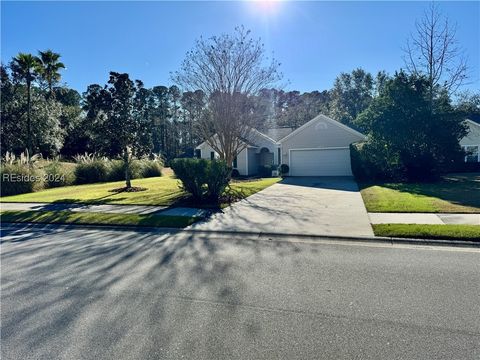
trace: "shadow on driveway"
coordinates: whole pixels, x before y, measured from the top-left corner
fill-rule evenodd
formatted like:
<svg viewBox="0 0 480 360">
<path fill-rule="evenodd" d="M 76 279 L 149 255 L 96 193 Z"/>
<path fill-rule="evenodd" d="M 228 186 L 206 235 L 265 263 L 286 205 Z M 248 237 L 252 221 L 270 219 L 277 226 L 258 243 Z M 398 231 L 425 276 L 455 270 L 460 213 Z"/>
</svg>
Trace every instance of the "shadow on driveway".
<svg viewBox="0 0 480 360">
<path fill-rule="evenodd" d="M 374 236 L 365 207 L 357 185 L 353 178 L 341 177 L 289 177 L 243 200 L 233 204 L 222 212 L 216 214 L 206 221 L 192 225 L 192 229 L 232 231 L 245 231 L 265 233 L 342 236 Z"/>
</svg>

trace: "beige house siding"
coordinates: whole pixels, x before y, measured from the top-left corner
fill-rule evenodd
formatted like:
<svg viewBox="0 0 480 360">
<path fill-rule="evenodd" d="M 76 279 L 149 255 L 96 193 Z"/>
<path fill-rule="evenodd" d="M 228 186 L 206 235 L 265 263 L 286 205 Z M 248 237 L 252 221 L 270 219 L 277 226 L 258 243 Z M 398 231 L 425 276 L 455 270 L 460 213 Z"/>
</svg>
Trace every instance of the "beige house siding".
<svg viewBox="0 0 480 360">
<path fill-rule="evenodd" d="M 239 171 L 240 175 L 248 175 L 246 171 L 247 167 L 247 149 L 244 149 L 238 154 L 237 159 L 237 165 L 236 169 Z"/>
<path fill-rule="evenodd" d="M 480 124 L 478 124 L 472 121 L 467 121 L 468 129 L 468 133 L 465 137 L 460 140 L 460 144 L 461 146 L 470 145 L 480 145 Z"/>
<path fill-rule="evenodd" d="M 350 165 L 350 160 L 343 157 L 339 160 L 334 157 L 348 152 L 349 145 L 352 143 L 365 140 L 365 136 L 354 130 L 323 115 L 319 115 L 304 125 L 277 142 L 265 135 L 253 129 L 246 142 L 250 145 L 237 156 L 237 169 L 241 175 L 245 175 L 249 176 L 257 174 L 260 163 L 278 165 L 284 163 L 290 165 L 290 155 L 292 151 L 301 149 L 306 151 L 310 151 L 311 155 L 305 161 L 311 161 L 313 167 L 312 171 L 299 171 L 298 177 L 301 173 L 310 174 L 315 174 L 319 168 L 325 172 L 332 168 L 332 173 L 339 172 L 329 165 L 329 161 L 334 163 L 341 160 L 344 163 L 335 165 L 345 165 L 342 169 Z M 197 147 L 201 152 L 201 158 L 210 159 L 210 153 L 214 150 L 205 142 Z M 331 154 L 333 160 L 325 158 L 325 154 Z M 265 148 L 268 149 L 268 153 L 261 151 Z M 297 169 L 302 169 L 297 161 Z M 321 153 L 317 151 L 327 150 Z M 313 149 L 317 152 L 311 152 Z M 304 161 L 299 158 L 298 161 Z M 337 149 L 336 153 L 333 149 Z M 217 154 L 214 158 L 218 158 Z"/>
<path fill-rule="evenodd" d="M 258 164 L 257 157 L 258 157 L 257 150 L 259 149 L 252 148 L 248 148 L 248 175 L 253 175 L 257 174 L 258 170 Z"/>
<path fill-rule="evenodd" d="M 468 127 L 468 132 L 466 136 L 460 140 L 460 146 L 469 154 L 465 156 L 465 162 L 480 162 L 480 124 L 477 123 L 470 120 L 465 121 Z"/>
<path fill-rule="evenodd" d="M 201 158 L 210 160 L 210 156 L 211 152 L 213 152 L 215 153 L 215 157 L 216 159 L 219 157 L 217 153 L 214 151 L 212 147 L 205 142 L 206 143 L 202 143 L 199 147 L 198 145 L 197 149 L 200 149 L 201 153 Z"/>
<path fill-rule="evenodd" d="M 237 156 L 237 167 L 234 168 L 239 171 L 240 175 L 251 175 L 250 171 L 247 172 L 247 149 L 243 149 Z M 211 152 L 215 152 L 215 159 L 219 159 L 219 155 L 205 142 L 196 148 L 201 150 L 201 158 L 210 160 L 210 156 Z M 251 149 L 250 147 L 248 154 L 252 151 L 255 152 L 256 149 Z"/>
</svg>

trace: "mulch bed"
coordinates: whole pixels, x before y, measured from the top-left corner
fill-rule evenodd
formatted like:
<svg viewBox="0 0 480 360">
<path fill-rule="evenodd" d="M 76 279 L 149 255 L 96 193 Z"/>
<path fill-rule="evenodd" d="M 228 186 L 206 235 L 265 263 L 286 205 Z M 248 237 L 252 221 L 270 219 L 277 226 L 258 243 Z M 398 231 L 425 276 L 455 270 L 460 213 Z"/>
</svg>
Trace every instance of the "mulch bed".
<svg viewBox="0 0 480 360">
<path fill-rule="evenodd" d="M 111 192 L 117 193 L 128 192 L 137 192 L 146 191 L 147 189 L 148 188 L 140 187 L 135 187 L 133 186 L 129 188 L 126 187 L 116 188 L 108 191 Z"/>
</svg>

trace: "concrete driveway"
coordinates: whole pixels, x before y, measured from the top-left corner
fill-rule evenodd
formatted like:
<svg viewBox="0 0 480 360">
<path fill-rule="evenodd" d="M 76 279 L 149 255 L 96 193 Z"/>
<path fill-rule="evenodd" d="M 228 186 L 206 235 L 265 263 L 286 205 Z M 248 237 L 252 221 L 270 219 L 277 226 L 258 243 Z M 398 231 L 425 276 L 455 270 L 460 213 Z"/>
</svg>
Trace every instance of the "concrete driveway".
<svg viewBox="0 0 480 360">
<path fill-rule="evenodd" d="M 296 177 L 286 179 L 233 205 L 204 222 L 193 225 L 191 228 L 205 230 L 244 231 L 266 233 L 275 233 L 317 235 L 352 236 L 374 236 L 365 207 L 356 183 L 353 178 L 339 177 Z"/>
</svg>

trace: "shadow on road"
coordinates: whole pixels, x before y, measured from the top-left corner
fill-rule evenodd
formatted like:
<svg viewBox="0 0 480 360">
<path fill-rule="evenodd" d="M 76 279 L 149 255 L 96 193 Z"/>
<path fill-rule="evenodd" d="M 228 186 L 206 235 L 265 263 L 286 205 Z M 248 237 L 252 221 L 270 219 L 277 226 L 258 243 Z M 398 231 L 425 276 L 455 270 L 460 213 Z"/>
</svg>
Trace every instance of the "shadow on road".
<svg viewBox="0 0 480 360">
<path fill-rule="evenodd" d="M 259 243 L 241 239 L 233 239 L 228 243 L 238 246 L 238 251 L 248 253 L 248 262 L 229 261 L 231 248 L 211 235 L 176 233 L 159 234 L 122 231 L 101 232 L 101 239 L 98 232 L 91 229 L 77 230 L 70 232 L 57 228 L 36 226 L 35 230 L 24 228 L 1 231 L 4 241 L 2 248 L 2 341 L 18 344 L 39 355 L 51 355 L 54 350 L 46 346 L 56 337 L 80 349 L 92 349 L 102 344 L 102 351 L 108 351 L 122 345 L 128 337 L 135 336 L 139 324 L 161 328 L 162 344 L 175 344 L 175 331 L 170 332 L 162 322 L 173 309 L 172 303 L 181 304 L 185 313 L 195 311 L 195 299 L 216 303 L 226 304 L 225 310 L 233 315 L 237 310 L 236 304 L 241 303 L 243 290 L 249 285 L 238 274 L 250 270 L 262 257 L 263 249 L 275 249 L 276 255 L 287 258 L 301 249 L 295 244 L 272 242 Z M 243 336 L 253 338 L 262 326 L 261 321 L 251 318 Z M 280 269 L 272 267 L 268 269 L 275 275 Z M 74 338 L 81 332 L 84 343 Z M 26 299 L 19 302 L 11 299 Z M 177 321 L 188 321 L 181 317 Z M 216 319 L 206 319 L 208 323 Z M 201 337 L 209 334 L 196 334 Z"/>
</svg>

